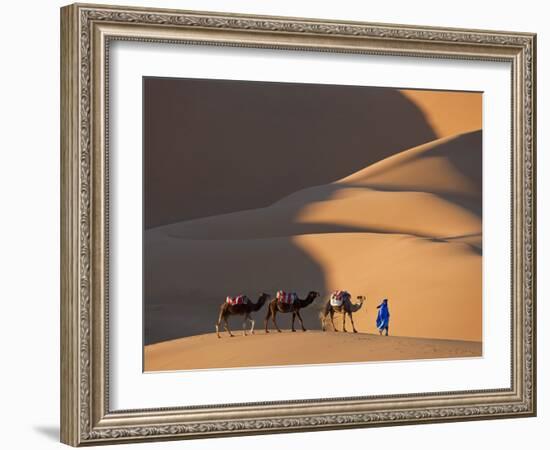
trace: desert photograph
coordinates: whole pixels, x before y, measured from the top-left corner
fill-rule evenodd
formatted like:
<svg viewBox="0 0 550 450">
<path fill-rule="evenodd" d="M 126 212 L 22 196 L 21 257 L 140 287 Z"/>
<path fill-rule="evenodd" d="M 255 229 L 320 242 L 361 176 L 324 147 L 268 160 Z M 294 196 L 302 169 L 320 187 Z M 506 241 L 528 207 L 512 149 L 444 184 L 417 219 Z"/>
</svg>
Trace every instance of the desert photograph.
<svg viewBox="0 0 550 450">
<path fill-rule="evenodd" d="M 143 371 L 163 371 L 482 357 L 482 93 L 360 86 L 144 77 L 143 90 Z"/>
</svg>

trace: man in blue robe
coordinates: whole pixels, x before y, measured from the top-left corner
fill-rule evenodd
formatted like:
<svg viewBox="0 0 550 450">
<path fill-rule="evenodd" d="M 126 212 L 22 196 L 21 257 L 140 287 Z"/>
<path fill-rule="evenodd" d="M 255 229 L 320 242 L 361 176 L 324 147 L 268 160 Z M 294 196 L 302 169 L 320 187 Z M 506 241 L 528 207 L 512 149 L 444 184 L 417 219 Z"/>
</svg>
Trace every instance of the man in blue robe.
<svg viewBox="0 0 550 450">
<path fill-rule="evenodd" d="M 376 325 L 379 330 L 380 336 L 382 333 L 385 329 L 385 335 L 388 336 L 389 330 L 389 320 L 390 316 L 388 304 L 388 300 L 384 299 L 382 303 L 377 306 L 378 312 L 376 321 Z"/>
</svg>

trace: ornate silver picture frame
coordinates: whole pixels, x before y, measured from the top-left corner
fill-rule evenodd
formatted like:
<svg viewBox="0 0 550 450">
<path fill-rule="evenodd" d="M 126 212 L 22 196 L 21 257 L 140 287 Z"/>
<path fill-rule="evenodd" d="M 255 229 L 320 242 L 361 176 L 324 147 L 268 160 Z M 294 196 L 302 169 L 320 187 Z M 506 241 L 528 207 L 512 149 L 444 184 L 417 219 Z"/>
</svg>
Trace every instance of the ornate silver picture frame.
<svg viewBox="0 0 550 450">
<path fill-rule="evenodd" d="M 440 28 L 246 15 L 75 4 L 61 8 L 61 441 L 72 446 L 284 432 L 294 432 L 362 427 L 535 416 L 536 412 L 536 119 L 535 113 L 536 63 L 536 36 L 530 33 Z M 202 405 L 116 410 L 111 407 L 109 324 L 109 183 L 109 68 L 110 46 L 116 41 L 154 42 L 161 44 L 202 45 L 282 50 L 458 60 L 467 62 L 484 61 L 507 62 L 511 68 L 511 149 L 503 149 L 503 158 L 511 155 L 511 291 L 510 308 L 511 351 L 509 356 L 510 386 L 505 388 L 435 392 L 276 401 L 264 401 L 258 391 L 258 402 Z"/>
</svg>

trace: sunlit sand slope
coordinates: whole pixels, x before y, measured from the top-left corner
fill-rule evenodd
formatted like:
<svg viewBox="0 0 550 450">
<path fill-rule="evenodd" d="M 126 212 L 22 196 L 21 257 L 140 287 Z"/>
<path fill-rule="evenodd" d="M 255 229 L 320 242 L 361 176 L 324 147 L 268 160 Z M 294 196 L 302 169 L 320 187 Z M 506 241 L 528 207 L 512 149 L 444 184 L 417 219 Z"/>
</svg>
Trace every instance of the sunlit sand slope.
<svg viewBox="0 0 550 450">
<path fill-rule="evenodd" d="M 319 311 L 333 289 L 347 289 L 355 295 L 365 295 L 368 299 L 354 316 L 359 332 L 375 332 L 376 305 L 384 298 L 389 298 L 392 334 L 427 338 L 482 341 L 481 297 L 482 293 L 481 162 L 481 131 L 443 138 L 402 152 L 334 182 L 298 191 L 265 208 L 238 212 L 178 223 L 148 230 L 145 234 L 147 262 L 145 274 L 145 327 L 147 343 L 213 331 L 219 305 L 227 295 L 243 293 L 253 297 L 264 291 L 272 294 L 279 289 L 294 290 L 304 297 L 312 288 L 324 296 L 302 312 L 308 328 L 319 328 Z M 289 316 L 280 316 L 281 326 L 288 326 Z M 265 313 L 263 309 L 254 315 L 261 323 Z M 240 329 L 240 321 L 232 320 L 232 326 Z"/>
<path fill-rule="evenodd" d="M 349 362 L 447 358 L 454 357 L 481 357 L 481 344 L 477 342 L 411 338 L 403 337 L 388 337 L 365 334 L 339 333 L 313 331 L 304 333 L 285 330 L 281 333 L 259 334 L 244 337 L 240 335 L 230 338 L 226 334 L 219 340 L 214 333 L 169 341 L 151 345 L 145 347 L 145 371 L 160 371 L 213 368 L 219 368 L 314 364 L 323 364 Z"/>
</svg>

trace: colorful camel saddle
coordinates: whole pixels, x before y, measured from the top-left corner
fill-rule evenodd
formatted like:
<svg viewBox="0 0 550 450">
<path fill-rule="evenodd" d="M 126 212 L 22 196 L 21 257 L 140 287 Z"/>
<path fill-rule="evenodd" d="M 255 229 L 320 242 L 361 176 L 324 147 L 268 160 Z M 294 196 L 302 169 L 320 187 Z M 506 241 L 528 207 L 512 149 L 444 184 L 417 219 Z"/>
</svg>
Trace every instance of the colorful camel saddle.
<svg viewBox="0 0 550 450">
<path fill-rule="evenodd" d="M 342 291 L 338 290 L 338 291 L 333 292 L 330 297 L 330 302 L 331 306 L 341 307 L 346 298 L 350 298 L 350 294 L 346 291 Z"/>
<path fill-rule="evenodd" d="M 288 304 L 292 304 L 297 298 L 297 294 L 293 292 L 289 293 L 286 292 L 281 290 L 277 292 L 276 296 L 277 300 L 279 303 Z"/>
<path fill-rule="evenodd" d="M 233 296 L 227 296 L 226 299 L 226 303 L 230 305 L 238 305 L 247 303 L 248 299 L 245 295 L 238 295 L 238 296 L 231 297 Z"/>
</svg>

